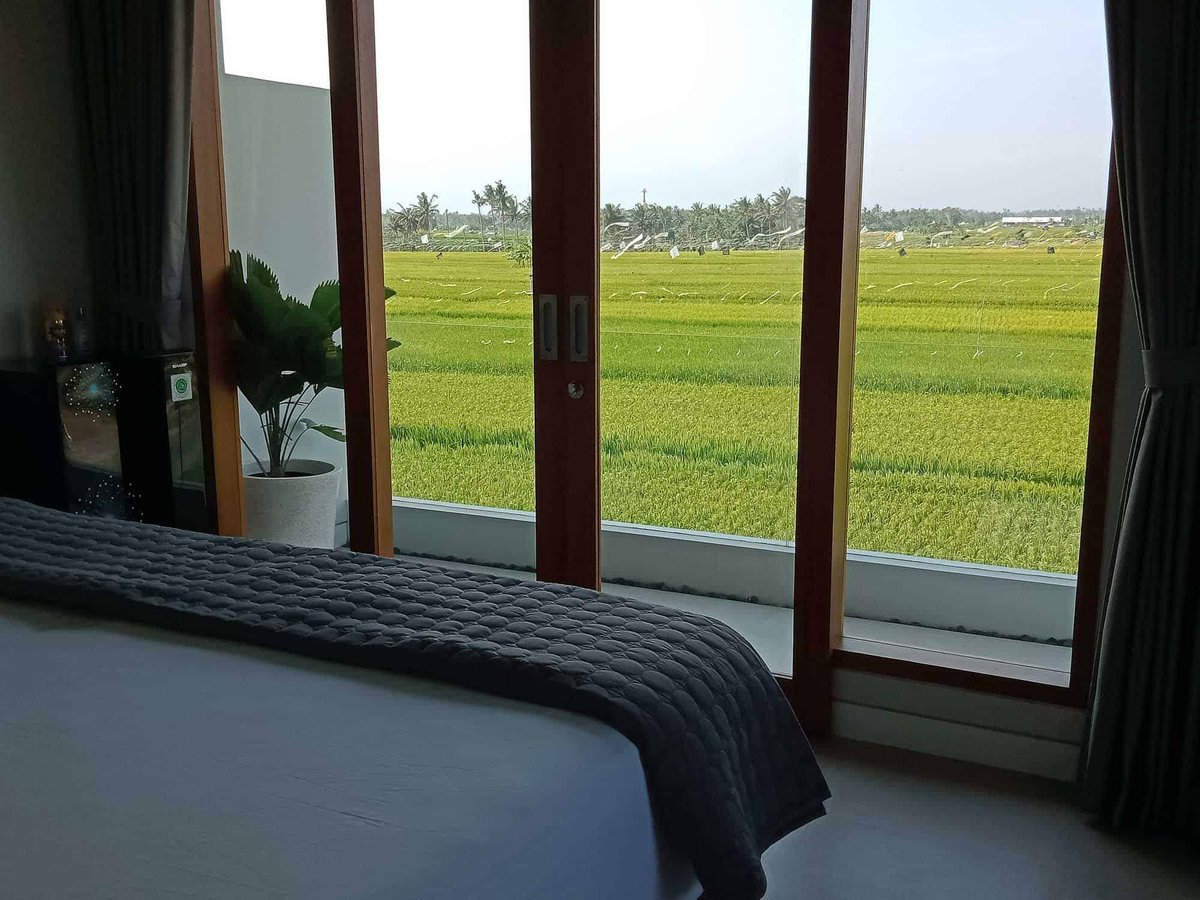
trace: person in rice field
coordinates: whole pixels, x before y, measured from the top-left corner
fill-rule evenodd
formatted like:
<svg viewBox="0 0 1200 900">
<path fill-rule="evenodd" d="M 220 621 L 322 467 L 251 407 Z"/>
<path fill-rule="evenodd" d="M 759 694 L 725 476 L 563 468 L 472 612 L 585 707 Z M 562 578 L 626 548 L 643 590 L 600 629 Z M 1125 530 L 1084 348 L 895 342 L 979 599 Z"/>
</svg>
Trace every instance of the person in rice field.
<svg viewBox="0 0 1200 900">
<path fill-rule="evenodd" d="M 901 257 L 907 257 L 907 252 L 906 248 L 900 247 L 897 254 Z"/>
<path fill-rule="evenodd" d="M 1047 254 L 1051 255 L 1056 254 L 1056 248 L 1052 245 L 1047 246 Z"/>
</svg>

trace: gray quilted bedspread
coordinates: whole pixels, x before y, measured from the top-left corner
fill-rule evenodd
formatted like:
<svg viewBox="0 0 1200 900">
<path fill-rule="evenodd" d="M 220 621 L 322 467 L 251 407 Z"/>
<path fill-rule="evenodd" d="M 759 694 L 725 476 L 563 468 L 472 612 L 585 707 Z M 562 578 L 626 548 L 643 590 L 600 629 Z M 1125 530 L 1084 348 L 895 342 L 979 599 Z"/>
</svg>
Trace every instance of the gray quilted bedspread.
<svg viewBox="0 0 1200 900">
<path fill-rule="evenodd" d="M 341 550 L 313 550 L 50 511 L 19 501 L 0 498 L 0 594 L 387 670 L 425 675 L 487 692 L 588 714 L 619 730 L 638 747 L 653 803 L 667 842 L 692 862 L 707 898 L 760 898 L 767 889 L 760 855 L 772 842 L 821 814 L 829 792 L 812 751 L 775 679 L 749 644 L 731 628 L 705 617 L 583 589 L 483 575 Z"/>
</svg>

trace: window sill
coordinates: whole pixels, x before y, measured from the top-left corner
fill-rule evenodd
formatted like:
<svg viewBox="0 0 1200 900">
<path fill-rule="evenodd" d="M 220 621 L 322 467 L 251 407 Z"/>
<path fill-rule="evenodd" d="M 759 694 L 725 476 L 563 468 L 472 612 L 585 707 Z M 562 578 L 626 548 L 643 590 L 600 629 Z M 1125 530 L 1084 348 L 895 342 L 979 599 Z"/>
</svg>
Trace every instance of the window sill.
<svg viewBox="0 0 1200 900">
<path fill-rule="evenodd" d="M 1071 648 L 1062 646 L 847 617 L 845 621 L 840 648 L 846 651 L 920 662 L 1005 677 L 1013 677 L 1028 681 L 1066 686 L 1071 664 Z"/>
<path fill-rule="evenodd" d="M 1029 635 L 1036 640 L 1072 638 L 1076 583 L 1074 577 L 861 551 L 848 552 L 844 611 L 849 618 L 916 623 L 929 631 L 965 627 L 975 632 Z M 795 547 L 791 543 L 605 521 L 602 525 L 602 577 L 655 586 L 669 593 L 727 598 L 737 606 L 776 606 L 790 619 L 794 582 Z M 393 523 L 397 551 L 435 558 L 467 559 L 528 570 L 534 567 L 534 518 L 532 513 L 399 498 L 393 499 Z"/>
<path fill-rule="evenodd" d="M 966 687 L 978 687 L 1011 695 L 1061 702 L 1069 680 L 1070 648 L 849 617 L 845 618 L 844 635 L 835 645 L 835 664 L 839 666 Z M 731 626 L 749 641 L 773 673 L 787 677 L 792 673 L 793 622 L 790 608 L 621 584 L 605 583 L 602 588 L 609 593 L 709 616 Z M 533 578 L 533 572 L 448 561 L 441 562 L 423 557 L 412 560 L 510 577 Z M 986 684 L 973 683 L 982 677 Z"/>
</svg>

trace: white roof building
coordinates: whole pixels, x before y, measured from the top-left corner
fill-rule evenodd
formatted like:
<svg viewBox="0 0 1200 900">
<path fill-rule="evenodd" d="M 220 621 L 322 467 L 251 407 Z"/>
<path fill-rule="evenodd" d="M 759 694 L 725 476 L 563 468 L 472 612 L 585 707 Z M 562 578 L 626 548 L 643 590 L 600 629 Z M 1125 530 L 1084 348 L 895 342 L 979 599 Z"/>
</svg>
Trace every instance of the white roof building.
<svg viewBox="0 0 1200 900">
<path fill-rule="evenodd" d="M 1001 221 L 1001 225 L 1060 225 L 1064 223 L 1064 218 L 1060 216 L 1004 216 Z"/>
</svg>

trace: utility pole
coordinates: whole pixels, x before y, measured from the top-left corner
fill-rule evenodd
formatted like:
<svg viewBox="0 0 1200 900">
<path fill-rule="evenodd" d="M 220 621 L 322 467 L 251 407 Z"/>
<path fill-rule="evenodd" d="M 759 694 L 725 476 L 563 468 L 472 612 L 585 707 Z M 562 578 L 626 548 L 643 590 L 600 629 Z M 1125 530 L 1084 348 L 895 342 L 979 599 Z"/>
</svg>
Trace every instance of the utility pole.
<svg viewBox="0 0 1200 900">
<path fill-rule="evenodd" d="M 646 204 L 647 193 L 647 189 L 643 187 L 642 192 L 642 205 L 645 206 Z"/>
</svg>

